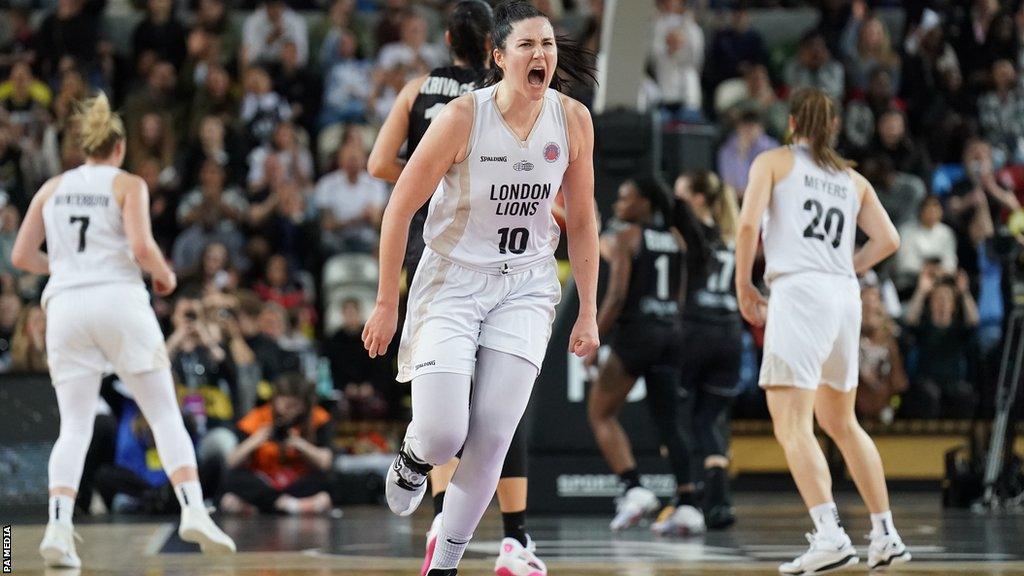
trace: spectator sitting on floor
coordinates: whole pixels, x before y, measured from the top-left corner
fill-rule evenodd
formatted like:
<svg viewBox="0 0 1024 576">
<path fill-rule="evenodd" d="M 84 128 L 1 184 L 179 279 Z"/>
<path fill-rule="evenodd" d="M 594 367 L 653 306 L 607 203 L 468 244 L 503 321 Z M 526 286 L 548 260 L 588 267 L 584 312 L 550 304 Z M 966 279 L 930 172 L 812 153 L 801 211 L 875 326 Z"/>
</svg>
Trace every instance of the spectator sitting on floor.
<svg viewBox="0 0 1024 576">
<path fill-rule="evenodd" d="M 331 486 L 328 474 L 333 463 L 333 454 L 330 447 L 333 431 L 329 414 L 316 404 L 314 385 L 297 374 L 287 374 L 277 381 L 274 394 L 268 403 L 253 410 L 239 421 L 238 428 L 246 437 L 228 459 L 230 471 L 219 506 L 228 513 L 275 512 L 294 514 L 327 512 L 331 506 Z"/>
<path fill-rule="evenodd" d="M 123 404 L 122 411 L 117 427 L 114 463 L 102 466 L 96 472 L 95 487 L 101 496 L 108 511 L 115 513 L 165 514 L 176 512 L 179 505 L 160 462 L 153 436 L 148 424 L 133 400 L 126 399 Z"/>
</svg>

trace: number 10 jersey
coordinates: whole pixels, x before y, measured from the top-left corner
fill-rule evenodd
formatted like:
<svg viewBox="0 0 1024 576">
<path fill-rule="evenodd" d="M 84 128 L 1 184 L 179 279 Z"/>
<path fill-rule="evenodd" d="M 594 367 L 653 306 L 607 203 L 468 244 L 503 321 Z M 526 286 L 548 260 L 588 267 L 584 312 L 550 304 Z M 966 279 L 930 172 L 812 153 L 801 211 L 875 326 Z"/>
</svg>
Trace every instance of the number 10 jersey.
<svg viewBox="0 0 1024 576">
<path fill-rule="evenodd" d="M 42 207 L 50 274 L 43 296 L 44 303 L 56 293 L 72 288 L 101 284 L 130 283 L 142 286 L 142 274 L 132 255 L 124 229 L 121 208 L 113 195 L 113 181 L 122 170 L 111 166 L 86 164 L 63 173 L 53 194 Z"/>
<path fill-rule="evenodd" d="M 795 145 L 790 147 L 794 156 L 794 164 L 788 175 L 774 186 L 769 206 L 762 224 L 762 233 L 766 263 L 765 281 L 770 285 L 779 276 L 802 272 L 820 272 L 854 278 L 853 258 L 857 218 L 860 208 L 858 192 L 849 171 L 831 171 L 817 165 L 806 147 Z"/>
<path fill-rule="evenodd" d="M 449 169 L 431 200 L 424 228 L 424 241 L 437 254 L 467 268 L 488 272 L 510 273 L 550 261 L 558 244 L 559 228 L 551 213 L 551 204 L 561 185 L 569 160 L 569 145 L 566 118 L 558 92 L 548 89 L 545 95 L 541 112 L 525 141 L 519 138 L 501 116 L 494 97 L 496 85 L 471 92 L 475 102 L 475 112 L 466 158 Z"/>
</svg>

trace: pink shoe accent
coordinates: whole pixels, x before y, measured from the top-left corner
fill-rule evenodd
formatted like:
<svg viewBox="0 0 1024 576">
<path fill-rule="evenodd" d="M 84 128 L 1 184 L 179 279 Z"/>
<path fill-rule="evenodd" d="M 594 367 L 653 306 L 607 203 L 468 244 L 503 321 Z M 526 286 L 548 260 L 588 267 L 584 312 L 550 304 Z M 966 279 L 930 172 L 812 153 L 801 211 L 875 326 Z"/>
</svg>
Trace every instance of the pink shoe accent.
<svg viewBox="0 0 1024 576">
<path fill-rule="evenodd" d="M 502 567 L 495 570 L 495 572 L 496 576 L 515 576 L 513 572 L 510 570 L 506 568 Z"/>
<path fill-rule="evenodd" d="M 513 549 L 512 545 L 510 544 L 506 544 L 504 547 L 504 551 L 507 553 L 511 553 Z"/>
<path fill-rule="evenodd" d="M 435 535 L 428 540 L 424 562 L 421 568 L 420 576 L 426 576 L 429 571 L 433 556 L 435 551 L 437 539 Z"/>
</svg>

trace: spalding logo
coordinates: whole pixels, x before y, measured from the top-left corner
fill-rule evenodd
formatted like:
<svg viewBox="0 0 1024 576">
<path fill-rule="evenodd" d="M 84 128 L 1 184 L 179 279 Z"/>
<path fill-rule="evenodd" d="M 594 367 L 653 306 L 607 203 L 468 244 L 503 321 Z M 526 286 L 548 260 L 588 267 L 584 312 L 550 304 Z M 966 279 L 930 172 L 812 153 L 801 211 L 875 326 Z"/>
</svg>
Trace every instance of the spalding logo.
<svg viewBox="0 0 1024 576">
<path fill-rule="evenodd" d="M 543 153 L 544 157 L 547 162 L 552 163 L 558 160 L 560 156 L 560 148 L 556 142 L 550 142 L 545 145 Z"/>
<path fill-rule="evenodd" d="M 535 165 L 525 160 L 520 161 L 515 163 L 513 167 L 515 171 L 532 171 Z"/>
</svg>

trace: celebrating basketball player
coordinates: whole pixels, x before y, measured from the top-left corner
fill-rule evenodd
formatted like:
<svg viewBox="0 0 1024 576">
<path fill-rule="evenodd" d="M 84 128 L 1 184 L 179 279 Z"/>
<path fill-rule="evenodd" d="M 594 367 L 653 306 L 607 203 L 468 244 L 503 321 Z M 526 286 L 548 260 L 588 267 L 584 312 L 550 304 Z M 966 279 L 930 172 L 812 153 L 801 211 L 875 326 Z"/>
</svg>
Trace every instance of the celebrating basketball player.
<svg viewBox="0 0 1024 576">
<path fill-rule="evenodd" d="M 412 514 L 424 495 L 427 473 L 462 450 L 462 458 L 446 494 L 439 534 L 429 573 L 434 576 L 455 575 L 459 561 L 494 492 L 510 442 L 528 402 L 545 353 L 560 292 L 553 253 L 560 233 L 551 213 L 551 203 L 560 187 L 566 196 L 570 258 L 580 297 L 580 312 L 570 338 L 569 350 L 583 358 L 597 348 L 596 295 L 598 245 L 593 197 L 593 128 L 588 111 L 579 103 L 555 91 L 568 78 L 578 81 L 592 79 L 592 71 L 579 48 L 556 41 L 551 23 L 529 1 L 513 0 L 496 8 L 492 35 L 494 64 L 487 87 L 459 97 L 447 105 L 431 123 L 398 180 L 383 220 L 380 251 L 381 271 L 377 303 L 362 336 L 371 357 L 384 353 L 396 330 L 399 275 L 412 217 L 433 193 L 423 233 L 426 247 L 411 289 L 399 355 L 399 381 L 412 381 L 413 419 L 385 485 L 390 508 L 399 515 Z"/>
<path fill-rule="evenodd" d="M 411 157 L 433 119 L 448 102 L 465 93 L 482 86 L 487 72 L 491 49 L 492 9 L 482 0 L 460 0 L 449 13 L 445 37 L 452 53 L 453 65 L 435 69 L 425 76 L 412 80 L 403 88 L 379 133 L 369 160 L 369 170 L 373 176 L 395 183 L 405 164 L 399 157 L 402 144 L 406 143 L 406 158 Z M 504 538 L 500 545 L 494 571 L 502 574 L 543 576 L 547 573 L 545 564 L 535 555 L 535 545 L 526 532 L 527 481 L 526 477 L 527 449 L 525 434 L 522 423 L 514 436 L 503 465 L 497 491 L 504 529 Z M 458 457 L 432 469 L 429 476 L 435 517 L 427 536 L 425 557 L 420 576 L 427 573 L 435 549 L 446 490 L 458 464 Z M 422 233 L 428 210 L 425 204 L 413 217 L 404 263 L 407 281 L 411 285 L 423 253 L 424 245 Z"/>
</svg>

